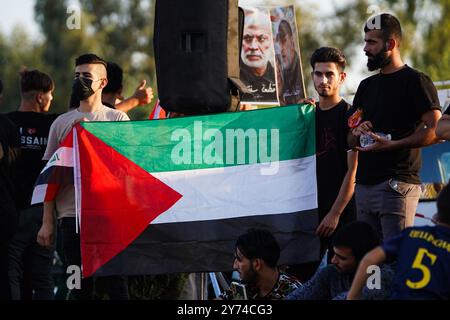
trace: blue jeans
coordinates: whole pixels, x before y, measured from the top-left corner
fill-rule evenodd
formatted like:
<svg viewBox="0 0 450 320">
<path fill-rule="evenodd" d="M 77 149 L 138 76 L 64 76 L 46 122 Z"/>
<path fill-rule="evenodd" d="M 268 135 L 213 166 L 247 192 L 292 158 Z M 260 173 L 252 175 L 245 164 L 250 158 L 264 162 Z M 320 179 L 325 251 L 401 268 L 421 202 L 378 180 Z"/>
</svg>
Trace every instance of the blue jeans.
<svg viewBox="0 0 450 320">
<path fill-rule="evenodd" d="M 11 290 L 11 298 L 14 300 L 23 300 L 26 293 L 22 292 L 22 287 L 29 288 L 32 292 L 30 297 L 34 300 L 52 300 L 54 297 L 54 285 L 52 275 L 53 251 L 40 246 L 37 242 L 37 235 L 42 224 L 43 209 L 41 205 L 22 210 L 19 215 L 19 226 L 9 246 L 9 258 L 8 271 Z M 24 277 L 24 272 L 29 273 L 28 277 Z"/>
<path fill-rule="evenodd" d="M 356 184 L 355 195 L 357 211 L 357 220 L 369 223 L 384 241 L 400 233 L 404 228 L 412 226 L 421 191 L 420 185 L 405 183 L 392 179 L 375 185 L 366 185 Z"/>
</svg>

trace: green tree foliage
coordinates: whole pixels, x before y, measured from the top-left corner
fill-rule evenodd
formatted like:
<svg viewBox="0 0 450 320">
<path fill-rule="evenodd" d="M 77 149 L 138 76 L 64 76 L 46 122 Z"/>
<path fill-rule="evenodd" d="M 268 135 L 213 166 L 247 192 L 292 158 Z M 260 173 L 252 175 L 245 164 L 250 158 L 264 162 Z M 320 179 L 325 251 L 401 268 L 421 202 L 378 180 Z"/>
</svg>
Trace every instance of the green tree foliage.
<svg viewBox="0 0 450 320">
<path fill-rule="evenodd" d="M 88 36 L 86 31 L 90 22 L 85 19 L 81 19 L 81 29 L 76 29 L 70 30 L 67 26 L 67 21 L 70 15 L 67 12 L 68 4 L 68 0 L 36 0 L 35 5 L 35 18 L 40 27 L 41 31 L 44 36 L 42 59 L 45 66 L 43 71 L 49 73 L 56 83 L 56 87 L 52 109 L 53 112 L 64 112 L 68 109 L 74 72 L 74 60 L 78 55 L 88 52 L 97 52 L 98 42 L 92 37 Z"/>
<path fill-rule="evenodd" d="M 125 95 L 131 95 L 142 79 L 146 79 L 148 84 L 152 85 L 156 93 L 155 82 L 155 66 L 153 48 L 153 41 L 154 1 L 146 0 L 131 0 L 127 1 L 117 0 L 80 0 L 84 13 L 89 16 L 91 30 L 95 37 L 97 42 L 102 46 L 99 50 L 105 59 L 118 63 L 124 69 L 124 81 Z M 135 118 L 140 118 L 147 115 L 151 106 L 144 108 L 139 108 L 132 111 L 131 116 Z"/>
<path fill-rule="evenodd" d="M 428 28 L 424 33 L 423 40 L 423 45 L 420 49 L 420 54 L 414 55 L 412 57 L 415 65 L 419 68 L 426 71 L 433 80 L 450 80 L 450 0 L 438 0 L 439 12 L 440 12 L 439 17 L 431 22 Z"/>
<path fill-rule="evenodd" d="M 0 112 L 9 112 L 18 108 L 20 101 L 19 76 L 19 71 L 20 71 L 26 68 L 42 68 L 43 66 L 40 56 L 42 52 L 42 46 L 33 42 L 30 38 L 26 30 L 19 26 L 17 26 L 9 36 L 5 36 L 0 31 L 0 77 L 4 83 L 3 101 L 0 107 Z"/>
<path fill-rule="evenodd" d="M 369 6 L 369 0 L 363 0 L 361 1 L 354 1 L 346 6 L 336 7 L 334 8 L 335 14 L 331 17 L 326 17 L 324 25 L 324 37 L 330 44 L 330 46 L 336 47 L 341 49 L 349 56 L 356 54 L 355 47 L 363 42 L 363 27 L 364 23 L 369 16 L 367 14 L 367 10 Z"/>
<path fill-rule="evenodd" d="M 154 0 L 78 0 L 81 7 L 81 29 L 68 30 L 67 19 L 71 16 L 67 11 L 67 6 L 75 1 L 63 0 L 35 0 L 35 17 L 43 36 L 33 40 L 26 31 L 17 26 L 10 35 L 0 34 L 0 76 L 5 83 L 4 97 L 0 112 L 6 112 L 16 109 L 20 101 L 18 82 L 18 72 L 23 68 L 38 68 L 52 75 L 56 82 L 56 89 L 52 112 L 63 112 L 67 110 L 73 76 L 74 58 L 82 53 L 92 52 L 121 65 L 124 70 L 124 96 L 130 95 L 142 79 L 146 79 L 156 93 L 155 68 L 152 40 L 153 36 Z M 336 0 L 332 16 L 320 17 L 317 8 L 296 0 L 300 42 L 302 49 L 302 62 L 306 80 L 311 94 L 309 57 L 316 48 L 326 45 L 339 47 L 344 50 L 351 63 L 356 55 L 362 55 L 355 48 L 363 43 L 362 26 L 371 13 L 367 11 L 370 4 L 376 4 L 381 10 L 393 12 L 400 18 L 404 32 L 404 40 L 402 44 L 402 53 L 408 63 L 430 75 L 433 80 L 450 80 L 450 0 L 353 0 L 343 3 Z M 130 113 L 134 119 L 148 116 L 151 106 L 138 108 Z M 361 70 L 365 70 L 365 66 L 361 64 Z"/>
<path fill-rule="evenodd" d="M 152 40 L 153 30 L 154 0 L 80 0 L 81 16 L 81 23 L 80 28 L 70 29 L 66 23 L 74 13 L 68 10 L 68 6 L 75 2 L 67 0 L 35 0 L 35 18 L 43 37 L 36 40 L 30 39 L 25 30 L 18 28 L 10 35 L 6 36 L 0 33 L 0 76 L 4 81 L 5 85 L 3 105 L 1 111 L 6 112 L 16 109 L 20 101 L 18 82 L 18 71 L 25 67 L 30 69 L 37 68 L 51 75 L 56 84 L 51 112 L 67 112 L 73 78 L 75 58 L 81 54 L 89 52 L 95 53 L 107 60 L 118 63 L 124 70 L 124 95 L 128 96 L 132 94 L 139 84 L 141 80 L 146 79 L 156 93 L 155 82 L 155 67 Z M 147 117 L 152 106 L 138 108 L 132 111 L 130 116 L 135 119 Z"/>
<path fill-rule="evenodd" d="M 186 282 L 188 274 L 171 274 L 148 276 L 129 276 L 128 281 L 129 295 L 131 300 L 176 300 L 180 295 Z M 98 281 L 95 284 L 95 291 L 94 300 L 108 300 L 110 299 L 108 295 L 105 281 L 102 282 Z"/>
<path fill-rule="evenodd" d="M 129 288 L 130 298 L 133 300 L 174 300 L 178 299 L 187 280 L 188 274 L 172 274 L 168 275 L 140 276 L 129 277 Z"/>
<path fill-rule="evenodd" d="M 298 30 L 299 39 L 299 43 L 301 48 L 301 58 L 303 73 L 304 80 L 307 93 L 311 95 L 314 89 L 312 83 L 310 75 L 311 69 L 309 61 L 311 56 L 315 49 L 319 48 L 323 42 L 319 34 L 316 32 L 317 28 L 317 22 L 316 17 L 312 14 L 310 14 L 311 8 L 304 7 L 303 5 L 298 5 L 296 11 L 296 19 Z"/>
<path fill-rule="evenodd" d="M 344 5 L 336 6 L 334 15 L 324 18 L 324 37 L 328 45 L 339 47 L 350 57 L 360 53 L 354 51 L 355 45 L 363 43 L 363 28 L 364 22 L 375 13 L 369 10 L 370 5 L 375 5 L 383 12 L 389 12 L 395 14 L 401 22 L 403 31 L 403 40 L 401 46 L 401 52 L 406 61 L 412 61 L 413 66 L 428 74 L 434 81 L 450 79 L 450 44 L 449 40 L 450 28 L 450 0 L 382 0 L 374 1 L 364 0 L 358 1 L 354 0 L 348 2 Z"/>
</svg>

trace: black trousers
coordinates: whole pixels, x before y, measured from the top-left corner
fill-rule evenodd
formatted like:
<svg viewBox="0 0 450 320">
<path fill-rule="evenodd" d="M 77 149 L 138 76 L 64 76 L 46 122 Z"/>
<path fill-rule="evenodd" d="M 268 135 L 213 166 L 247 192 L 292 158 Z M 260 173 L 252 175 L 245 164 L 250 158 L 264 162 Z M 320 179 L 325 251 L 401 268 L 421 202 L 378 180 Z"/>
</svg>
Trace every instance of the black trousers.
<svg viewBox="0 0 450 320">
<path fill-rule="evenodd" d="M 9 281 L 8 270 L 8 251 L 9 243 L 5 241 L 1 242 L 0 243 L 0 300 L 10 300 L 11 298 L 11 293 Z"/>
<path fill-rule="evenodd" d="M 111 300 L 129 300 L 127 277 L 123 276 L 107 276 L 109 277 L 87 278 L 82 278 L 81 283 L 81 289 L 72 289 L 69 298 L 75 300 L 92 300 L 94 297 L 94 280 L 102 282 L 105 292 Z M 63 248 L 62 248 L 67 266 L 71 266 L 72 265 L 81 267 L 80 235 L 76 233 L 76 223 L 75 218 L 62 218 L 59 222 L 59 228 L 62 239 Z"/>
<path fill-rule="evenodd" d="M 38 206 L 29 208 L 20 212 L 18 228 L 9 246 L 9 272 L 12 300 L 19 300 L 29 298 L 36 300 L 52 300 L 54 297 L 54 284 L 52 275 L 53 255 L 53 251 L 43 247 L 37 243 L 37 235 L 42 224 L 43 209 L 42 206 Z M 29 292 L 23 292 L 22 288 L 27 288 L 31 293 L 31 298 Z"/>
</svg>

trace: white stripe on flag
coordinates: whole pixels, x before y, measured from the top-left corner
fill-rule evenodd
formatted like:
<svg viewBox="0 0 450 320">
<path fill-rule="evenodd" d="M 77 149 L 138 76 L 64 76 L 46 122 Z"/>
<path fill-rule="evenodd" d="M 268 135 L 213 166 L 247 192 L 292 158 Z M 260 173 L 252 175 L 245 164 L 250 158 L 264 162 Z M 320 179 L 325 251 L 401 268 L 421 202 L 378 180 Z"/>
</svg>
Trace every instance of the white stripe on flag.
<svg viewBox="0 0 450 320">
<path fill-rule="evenodd" d="M 53 166 L 73 167 L 73 148 L 67 147 L 61 147 L 57 149 L 57 150 L 50 159 L 47 164 L 41 172 L 42 173 L 48 169 L 49 168 Z"/>
<path fill-rule="evenodd" d="M 153 119 L 155 119 L 155 120 L 160 118 L 161 107 L 158 103 L 158 106 L 156 107 Z"/>
<path fill-rule="evenodd" d="M 242 217 L 300 212 L 317 208 L 316 156 L 279 162 L 278 172 L 274 175 L 261 175 L 261 168 L 267 168 L 269 164 L 258 164 L 209 169 L 153 173 L 151 174 L 178 192 L 183 196 L 174 206 L 154 220 L 153 224 L 215 220 Z"/>
<path fill-rule="evenodd" d="M 41 184 L 43 185 L 38 185 L 34 187 L 33 193 L 32 196 L 31 205 L 37 204 L 39 203 L 43 203 L 45 199 L 47 187 L 49 185 L 45 184 Z"/>
<path fill-rule="evenodd" d="M 76 227 L 76 233 L 78 234 L 80 230 L 78 229 L 81 225 L 81 175 L 79 165 L 79 148 L 77 136 L 77 132 L 76 128 L 73 128 L 73 154 L 72 152 L 73 160 L 74 186 L 75 192 L 75 205 Z"/>
</svg>

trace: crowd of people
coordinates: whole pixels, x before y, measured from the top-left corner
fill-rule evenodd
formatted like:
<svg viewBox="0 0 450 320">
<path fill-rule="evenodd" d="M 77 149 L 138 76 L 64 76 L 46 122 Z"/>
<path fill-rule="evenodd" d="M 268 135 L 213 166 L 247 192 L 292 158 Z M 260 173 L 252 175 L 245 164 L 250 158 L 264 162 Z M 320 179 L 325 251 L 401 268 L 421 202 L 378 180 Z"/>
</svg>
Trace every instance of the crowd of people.
<svg viewBox="0 0 450 320">
<path fill-rule="evenodd" d="M 340 88 L 346 79 L 346 57 L 339 49 L 328 47 L 318 48 L 310 58 L 312 79 L 319 101 L 309 98 L 302 101 L 316 105 L 316 149 L 319 223 L 315 234 L 321 239 L 320 259 L 327 253 L 327 266 L 319 266 L 319 262 L 279 267 L 280 248 L 274 236 L 266 230 L 251 229 L 237 239 L 233 266 L 246 286 L 248 299 L 328 300 L 335 299 L 450 299 L 450 190 L 447 186 L 438 197 L 438 211 L 434 220 L 437 226 L 413 227 L 413 221 L 421 190 L 419 172 L 421 165 L 420 148 L 450 139 L 450 109 L 442 116 L 436 89 L 428 76 L 403 63 L 401 55 L 402 32 L 399 20 L 390 14 L 382 14 L 372 19 L 379 19 L 380 26 L 368 20 L 363 28 L 368 70 L 379 72 L 361 81 L 352 106 L 340 96 Z M 137 106 L 150 103 L 154 95 L 144 80 L 129 99 L 122 98 L 122 71 L 120 67 L 93 54 L 84 54 L 76 59 L 73 87 L 69 105 L 71 110 L 61 115 L 48 114 L 55 85 L 50 76 L 38 70 L 21 71 L 21 102 L 18 110 L 0 117 L 0 211 L 2 221 L 0 235 L 0 299 L 54 299 L 54 286 L 51 274 L 56 238 L 61 240 L 63 259 L 67 265 L 81 265 L 79 235 L 76 231 L 74 186 L 67 186 L 59 190 L 54 201 L 46 202 L 42 205 L 30 205 L 35 179 L 71 128 L 79 121 L 129 121 L 126 112 Z M 243 39 L 243 61 L 249 61 L 264 77 L 269 62 L 258 55 L 257 43 L 267 39 L 255 33 L 257 29 L 248 28 Z M 110 299 L 129 299 L 127 278 L 122 275 L 95 279 L 103 282 Z M 71 290 L 70 299 L 93 299 L 94 280 L 82 279 L 81 288 Z M 368 268 L 379 264 L 380 286 L 367 287 Z M 293 34 L 288 25 L 280 23 L 279 42 L 288 43 Z M 282 65 L 298 65 L 298 59 L 291 50 L 280 57 Z M 219 298 L 227 300 L 233 299 L 235 292 L 227 289 Z M 240 71 L 258 76 L 249 68 Z M 3 88 L 0 81 L 0 95 Z"/>
<path fill-rule="evenodd" d="M 1 116 L 2 124 L 1 128 L 2 162 L 0 167 L 2 228 L 2 252 L 0 258 L 3 278 L 0 284 L 2 298 L 47 300 L 54 299 L 54 280 L 52 276 L 56 230 L 61 244 L 61 259 L 65 265 L 81 265 L 79 235 L 75 229 L 75 192 L 73 186 L 61 189 L 55 201 L 42 204 L 30 205 L 35 182 L 40 172 L 74 124 L 80 121 L 118 121 L 129 120 L 126 112 L 138 106 L 150 103 L 153 98 L 152 89 L 146 85 L 146 80 L 142 81 L 132 96 L 126 99 L 122 97 L 123 70 L 117 64 L 105 61 L 94 54 L 84 54 L 75 60 L 75 74 L 69 106 L 70 111 L 61 115 L 48 113 L 52 101 L 55 84 L 49 75 L 38 70 L 25 70 L 20 73 L 21 102 L 18 110 Z M 107 277 L 96 280 L 102 282 L 110 299 L 128 299 L 127 277 Z M 74 299 L 91 299 L 94 291 L 92 279 L 82 279 L 82 290 L 73 289 L 70 293 Z"/>
<path fill-rule="evenodd" d="M 248 283 L 251 292 L 257 287 L 259 295 L 251 294 L 256 298 L 299 300 L 384 299 L 450 299 L 449 267 L 450 247 L 450 188 L 444 188 L 437 201 L 438 211 L 434 218 L 435 226 L 413 227 L 414 219 L 421 191 L 419 173 L 421 162 L 420 148 L 449 139 L 449 110 L 442 116 L 436 88 L 429 77 L 403 63 L 401 56 L 402 31 L 399 20 L 391 14 L 381 14 L 367 21 L 364 27 L 365 52 L 369 71 L 380 71 L 360 83 L 352 106 L 340 96 L 339 90 L 346 78 L 346 58 L 339 49 L 326 47 L 318 48 L 311 57 L 312 79 L 320 101 L 309 98 L 303 101 L 316 105 L 316 147 L 319 225 L 316 232 L 321 238 L 321 257 L 328 251 L 328 265 L 321 268 L 319 262 L 285 267 L 286 271 L 302 281 L 288 278 L 289 284 L 281 271 L 277 280 L 269 273 L 257 272 L 258 258 L 267 262 L 265 256 L 246 255 L 236 244 L 235 265 L 244 280 L 254 275 Z M 379 284 L 373 287 L 366 284 L 372 266 L 379 266 Z M 264 288 L 271 277 L 273 290 L 267 294 Z M 242 261 L 251 261 L 250 270 L 245 270 Z M 278 295 L 280 285 L 289 289 Z M 380 21 L 377 29 L 375 21 Z"/>
</svg>

